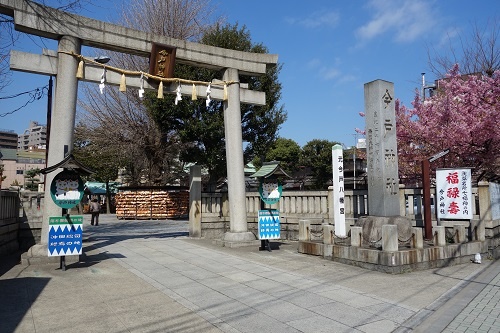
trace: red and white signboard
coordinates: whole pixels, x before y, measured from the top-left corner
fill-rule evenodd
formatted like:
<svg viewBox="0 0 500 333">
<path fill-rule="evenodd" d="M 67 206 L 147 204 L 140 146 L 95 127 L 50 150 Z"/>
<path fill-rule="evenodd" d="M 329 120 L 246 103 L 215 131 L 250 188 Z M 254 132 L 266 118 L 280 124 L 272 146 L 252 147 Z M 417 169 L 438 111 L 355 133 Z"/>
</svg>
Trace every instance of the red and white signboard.
<svg viewBox="0 0 500 333">
<path fill-rule="evenodd" d="M 471 169 L 436 169 L 437 215 L 438 219 L 472 219 L 472 202 L 473 200 L 471 186 Z"/>
</svg>

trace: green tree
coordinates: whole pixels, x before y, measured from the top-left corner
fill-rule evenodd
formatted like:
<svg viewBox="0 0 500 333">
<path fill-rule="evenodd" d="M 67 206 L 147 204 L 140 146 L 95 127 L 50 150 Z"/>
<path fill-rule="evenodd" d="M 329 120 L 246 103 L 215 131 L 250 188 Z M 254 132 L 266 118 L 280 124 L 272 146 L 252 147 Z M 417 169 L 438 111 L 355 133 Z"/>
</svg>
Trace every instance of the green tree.
<svg viewBox="0 0 500 333">
<path fill-rule="evenodd" d="M 298 170 L 300 161 L 301 152 L 301 148 L 298 143 L 291 139 L 281 138 L 280 136 L 274 143 L 268 151 L 266 155 L 266 160 L 269 161 L 274 161 L 272 160 L 280 161 L 280 165 L 286 173 L 287 172 L 291 176 Z"/>
<path fill-rule="evenodd" d="M 226 174 L 226 164 L 223 105 L 222 101 L 213 101 L 207 107 L 204 99 L 192 101 L 185 98 L 178 105 L 174 105 L 174 96 L 167 96 L 162 100 L 157 99 L 154 94 L 149 94 L 146 103 L 149 111 L 162 131 L 166 133 L 176 131 L 182 143 L 186 145 L 180 156 L 183 161 L 196 163 L 205 167 L 210 175 L 209 183 L 213 184 Z M 258 77 L 240 76 L 240 82 L 249 84 L 249 89 L 266 92 L 266 106 L 241 105 L 242 121 L 242 133 L 243 139 L 247 144 L 245 150 L 245 157 L 248 162 L 256 156 L 264 157 L 272 143 L 276 140 L 280 126 L 286 119 L 286 113 L 283 107 L 279 103 L 281 96 L 281 85 L 277 79 L 281 65 L 269 67 L 266 74 Z M 218 25 L 207 31 L 199 41 L 204 44 L 241 51 L 259 53 L 266 53 L 267 49 L 261 44 L 253 44 L 249 33 L 245 27 L 240 28 L 237 24 Z M 187 79 L 207 82 L 222 78 L 222 74 L 216 71 L 184 65 L 177 65 L 173 76 Z"/>
<path fill-rule="evenodd" d="M 4 179 L 5 181 L 6 177 L 6 176 L 3 175 L 4 171 L 4 165 L 2 164 L 0 164 L 0 188 L 1 190 L 1 186 Z"/>
<path fill-rule="evenodd" d="M 24 176 L 26 180 L 25 183 L 25 188 L 31 191 L 37 191 L 38 189 L 38 183 L 40 182 L 40 178 L 35 177 L 40 174 L 40 169 L 38 168 L 34 168 L 36 169 L 31 169 L 26 171 Z"/>
<path fill-rule="evenodd" d="M 310 141 L 302 148 L 301 165 L 307 168 L 308 166 L 311 170 L 313 175 L 313 182 L 312 189 L 320 190 L 327 189 L 327 187 L 332 178 L 332 146 L 340 143 L 326 140 L 315 139 Z"/>
<path fill-rule="evenodd" d="M 75 133 L 75 141 L 73 153 L 76 159 L 94 172 L 89 179 L 105 183 L 106 187 L 106 194 L 107 212 L 110 212 L 111 192 L 110 193 L 109 183 L 116 180 L 119 168 L 124 166 L 127 162 L 126 151 L 114 145 L 109 145 L 102 135 L 98 135 L 102 128 L 89 128 L 80 123 L 76 126 Z"/>
</svg>

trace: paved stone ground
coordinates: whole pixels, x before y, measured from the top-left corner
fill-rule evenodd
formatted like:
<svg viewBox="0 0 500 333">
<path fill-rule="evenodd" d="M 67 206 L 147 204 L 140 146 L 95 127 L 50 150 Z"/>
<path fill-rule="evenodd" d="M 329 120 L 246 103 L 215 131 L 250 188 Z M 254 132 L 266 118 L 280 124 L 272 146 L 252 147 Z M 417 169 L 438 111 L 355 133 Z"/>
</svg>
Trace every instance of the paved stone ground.
<svg viewBox="0 0 500 333">
<path fill-rule="evenodd" d="M 11 266 L 0 271 L 0 332 L 66 332 L 70 329 L 83 332 L 319 332 L 430 332 L 441 327 L 453 333 L 455 327 L 465 327 L 459 314 L 465 312 L 477 299 L 478 307 L 490 296 L 498 303 L 498 263 L 485 260 L 483 265 L 469 264 L 397 275 L 374 272 L 299 253 L 295 242 L 283 242 L 271 252 L 250 248 L 221 248 L 206 240 L 187 238 L 187 221 L 118 221 L 114 215 L 101 215 L 100 226 L 90 226 L 89 217 L 85 216 L 84 230 L 85 260 L 62 271 L 53 265 Z M 493 309 L 487 317 L 489 322 L 498 313 Z M 458 299 L 469 301 L 456 307 Z M 469 290 L 468 299 L 461 294 Z"/>
<path fill-rule="evenodd" d="M 444 333 L 463 332 L 500 332 L 500 272 L 489 283 L 485 285 L 483 290 L 459 313 L 443 331 Z"/>
</svg>

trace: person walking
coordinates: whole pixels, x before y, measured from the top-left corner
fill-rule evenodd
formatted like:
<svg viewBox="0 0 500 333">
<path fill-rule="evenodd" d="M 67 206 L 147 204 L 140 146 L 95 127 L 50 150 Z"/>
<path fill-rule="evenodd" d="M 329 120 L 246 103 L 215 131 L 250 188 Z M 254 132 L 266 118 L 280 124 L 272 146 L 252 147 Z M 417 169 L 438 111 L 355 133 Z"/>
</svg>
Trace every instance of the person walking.
<svg viewBox="0 0 500 333">
<path fill-rule="evenodd" d="M 91 220 L 91 225 L 94 225 L 94 221 L 96 226 L 97 226 L 99 222 L 99 215 L 101 207 L 97 200 L 98 199 L 93 199 L 90 204 Z"/>
</svg>

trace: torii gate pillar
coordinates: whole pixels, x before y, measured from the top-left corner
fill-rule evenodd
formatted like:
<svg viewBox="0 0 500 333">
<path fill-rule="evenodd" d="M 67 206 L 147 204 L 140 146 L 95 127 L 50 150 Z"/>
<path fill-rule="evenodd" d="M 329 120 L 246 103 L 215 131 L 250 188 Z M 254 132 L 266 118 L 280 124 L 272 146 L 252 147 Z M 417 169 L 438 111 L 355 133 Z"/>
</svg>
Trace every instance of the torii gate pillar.
<svg viewBox="0 0 500 333">
<path fill-rule="evenodd" d="M 51 117 L 49 140 L 50 147 L 48 149 L 47 166 L 52 166 L 62 161 L 65 157 L 65 153 L 70 153 L 72 150 L 77 99 L 78 81 L 75 74 L 78 66 L 78 60 L 73 56 L 63 53 L 58 53 L 58 61 L 55 91 L 55 102 Z M 62 209 L 55 204 L 51 199 L 50 189 L 52 181 L 58 172 L 51 172 L 46 175 L 45 182 L 45 208 L 43 214 L 43 221 L 41 231 L 41 238 L 40 243 L 33 246 L 29 249 L 28 256 L 39 257 L 47 256 L 48 234 L 49 226 L 47 222 L 50 216 L 61 216 Z M 81 49 L 81 42 L 78 38 L 67 36 L 62 36 L 58 43 L 58 51 L 73 52 L 80 55 Z M 74 260 L 79 261 L 75 257 Z"/>
<path fill-rule="evenodd" d="M 255 236 L 247 230 L 246 200 L 244 174 L 244 165 L 240 101 L 240 89 L 239 84 L 233 84 L 228 86 L 228 98 L 224 103 L 224 116 L 226 148 L 228 195 L 229 201 L 230 231 L 225 233 L 223 241 L 228 242 L 243 243 L 251 241 L 255 241 Z M 223 81 L 239 81 L 238 69 L 227 68 L 224 73 Z"/>
</svg>

